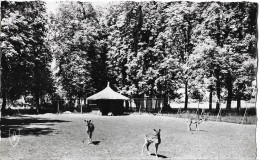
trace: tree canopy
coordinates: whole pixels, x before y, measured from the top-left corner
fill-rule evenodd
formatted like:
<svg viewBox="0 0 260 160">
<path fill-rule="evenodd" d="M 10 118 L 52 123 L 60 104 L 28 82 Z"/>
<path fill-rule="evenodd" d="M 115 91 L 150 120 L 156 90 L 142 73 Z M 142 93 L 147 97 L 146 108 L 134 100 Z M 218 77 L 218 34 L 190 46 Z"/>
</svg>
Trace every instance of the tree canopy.
<svg viewBox="0 0 260 160">
<path fill-rule="evenodd" d="M 40 1 L 22 2 L 14 2 L 2 1 L 1 6 L 1 49 L 3 54 L 1 58 L 2 72 L 1 85 L 2 96 L 4 100 L 16 100 L 21 96 L 32 95 L 37 105 L 43 96 L 59 94 L 60 90 L 65 94 L 59 95 L 64 98 L 85 98 L 105 88 L 107 81 L 111 82 L 113 89 L 125 95 L 132 97 L 140 97 L 147 96 L 174 100 L 185 96 L 184 108 L 188 107 L 189 97 L 201 100 L 208 94 L 209 106 L 211 110 L 213 95 L 217 95 L 215 99 L 227 101 L 227 109 L 231 109 L 231 100 L 237 100 L 239 110 L 241 100 L 247 100 L 252 98 L 255 88 L 257 61 L 257 4 L 249 2 L 174 2 L 111 2 L 104 6 L 97 6 L 89 2 L 60 2 L 55 13 L 46 14 L 46 4 Z M 51 62 L 55 64 L 53 71 L 50 66 Z M 180 89 L 184 89 L 184 93 L 179 93 Z M 219 102 L 215 106 L 219 110 Z"/>
</svg>

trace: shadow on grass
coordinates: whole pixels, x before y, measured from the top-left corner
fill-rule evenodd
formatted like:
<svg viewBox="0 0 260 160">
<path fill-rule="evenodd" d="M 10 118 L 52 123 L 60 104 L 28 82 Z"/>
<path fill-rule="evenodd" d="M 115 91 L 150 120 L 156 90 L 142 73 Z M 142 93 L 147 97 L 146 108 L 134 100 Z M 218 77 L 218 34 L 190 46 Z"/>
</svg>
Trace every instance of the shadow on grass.
<svg viewBox="0 0 260 160">
<path fill-rule="evenodd" d="M 163 155 L 157 154 L 159 158 L 168 158 L 168 157 Z M 153 156 L 156 156 L 155 153 L 150 154 Z"/>
<path fill-rule="evenodd" d="M 86 143 L 89 144 L 98 145 L 100 142 L 101 141 L 93 141 L 90 143 Z M 84 139 L 82 142 L 85 143 Z"/>
<path fill-rule="evenodd" d="M 92 141 L 92 144 L 97 145 L 101 142 L 99 141 Z"/>
<path fill-rule="evenodd" d="M 206 130 L 200 130 L 193 129 L 189 130 L 189 132 L 209 132 Z"/>
<path fill-rule="evenodd" d="M 11 117 L 2 117 L 1 120 L 1 137 L 4 138 L 8 138 L 10 133 L 12 134 L 12 132 L 20 130 L 20 135 L 23 136 L 33 135 L 37 136 L 50 134 L 50 133 L 54 132 L 55 129 L 48 127 L 56 124 L 54 123 L 60 123 L 69 122 L 71 121 L 57 120 L 42 118 L 36 118 L 28 116 L 13 116 Z"/>
</svg>

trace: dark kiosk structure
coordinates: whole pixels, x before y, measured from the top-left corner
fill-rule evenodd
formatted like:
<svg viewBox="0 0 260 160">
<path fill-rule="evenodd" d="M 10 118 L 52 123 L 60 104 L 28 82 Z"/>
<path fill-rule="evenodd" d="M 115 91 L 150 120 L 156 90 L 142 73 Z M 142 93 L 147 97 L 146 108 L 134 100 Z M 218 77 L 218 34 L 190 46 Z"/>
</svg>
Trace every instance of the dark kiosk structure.
<svg viewBox="0 0 260 160">
<path fill-rule="evenodd" d="M 95 106 L 92 106 L 91 109 L 98 109 L 103 114 L 101 115 L 106 115 L 110 112 L 114 113 L 112 114 L 114 115 L 118 115 L 123 114 L 124 110 L 125 103 L 129 101 L 129 98 L 122 95 L 112 90 L 109 85 L 109 81 L 108 84 L 106 88 L 99 92 L 87 98 L 88 104 L 90 100 L 91 103 L 89 103 L 93 105 L 93 101 Z"/>
</svg>

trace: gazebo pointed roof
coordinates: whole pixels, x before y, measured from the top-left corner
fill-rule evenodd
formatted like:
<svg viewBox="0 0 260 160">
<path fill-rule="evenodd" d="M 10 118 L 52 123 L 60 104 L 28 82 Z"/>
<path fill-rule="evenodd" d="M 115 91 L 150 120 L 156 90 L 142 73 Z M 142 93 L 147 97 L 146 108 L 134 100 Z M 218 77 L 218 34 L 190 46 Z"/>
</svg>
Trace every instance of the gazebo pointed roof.
<svg viewBox="0 0 260 160">
<path fill-rule="evenodd" d="M 129 98 L 122 95 L 112 90 L 109 85 L 109 83 L 108 81 L 107 87 L 101 91 L 87 98 L 87 100 L 129 100 Z"/>
</svg>

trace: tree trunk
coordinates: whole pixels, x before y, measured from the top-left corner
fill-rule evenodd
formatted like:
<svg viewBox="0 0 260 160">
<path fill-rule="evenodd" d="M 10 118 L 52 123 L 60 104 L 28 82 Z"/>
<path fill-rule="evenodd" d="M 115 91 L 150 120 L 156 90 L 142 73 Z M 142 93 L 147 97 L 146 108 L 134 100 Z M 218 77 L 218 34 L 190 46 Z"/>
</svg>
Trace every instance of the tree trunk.
<svg viewBox="0 0 260 160">
<path fill-rule="evenodd" d="M 5 111 L 6 107 L 6 100 L 7 102 L 6 95 L 6 91 L 4 86 L 7 86 L 5 85 L 6 83 L 5 81 L 6 75 L 7 70 L 6 72 L 7 67 L 6 62 L 7 64 L 5 57 L 6 56 L 1 54 L 3 53 L 0 53 L 1 57 L 0 61 L 1 61 L 0 71 L 2 75 L 1 76 L 0 82 L 1 80 L 0 93 L 1 91 L 0 99 L 2 95 L 3 100 L 1 108 L 1 113 L 2 115 Z"/>
<path fill-rule="evenodd" d="M 212 96 L 213 94 L 212 87 L 210 87 L 209 100 L 209 111 L 212 111 Z"/>
<path fill-rule="evenodd" d="M 227 89 L 228 91 L 228 95 L 227 100 L 226 109 L 230 110 L 231 108 L 232 94 L 233 96 L 232 91 L 232 83 L 230 83 L 232 82 L 228 83 Z"/>
<path fill-rule="evenodd" d="M 188 81 L 186 81 L 185 84 L 185 99 L 184 110 L 187 110 L 188 106 Z"/>
<path fill-rule="evenodd" d="M 1 77 L 2 73 L 2 51 L 0 54 L 0 98 L 2 98 L 2 75 Z M 1 22 L 1 17 L 3 16 L 0 16 L 0 20 Z M 0 34 L 1 32 L 1 26 L 0 28 Z M 2 105 L 3 107 L 3 104 Z"/>
<path fill-rule="evenodd" d="M 220 108 L 220 90 L 221 92 L 220 88 L 220 84 L 219 71 L 216 72 L 216 77 L 217 81 L 216 82 L 216 86 L 217 98 L 218 100 L 216 104 L 216 111 L 218 112 Z"/>
<path fill-rule="evenodd" d="M 6 107 L 6 94 L 4 89 L 2 89 L 2 96 L 3 100 L 1 108 L 1 112 L 2 114 L 5 113 Z"/>
<path fill-rule="evenodd" d="M 237 100 L 237 115 L 239 113 L 241 106 L 241 97 L 242 96 L 238 95 Z"/>
<path fill-rule="evenodd" d="M 220 91 L 221 93 L 220 84 L 220 68 L 218 65 L 215 70 L 215 74 L 217 81 L 216 79 L 216 84 L 217 100 L 218 98 L 216 105 L 216 111 L 219 112 L 221 99 L 220 98 Z M 217 40 L 217 46 L 223 47 L 222 46 L 224 45 L 222 44 L 221 43 L 221 30 L 220 19 L 220 15 L 219 13 L 216 21 L 217 28 L 217 32 L 216 37 L 217 37 L 216 42 Z"/>
<path fill-rule="evenodd" d="M 2 73 L 2 68 L 1 63 L 1 59 L 2 55 L 1 57 L 2 53 L 0 53 L 0 99 L 2 96 L 2 75 L 1 77 Z"/>
<path fill-rule="evenodd" d="M 40 106 L 39 101 L 39 95 L 37 91 L 35 95 L 36 111 L 38 115 L 39 113 L 39 104 Z"/>
<path fill-rule="evenodd" d="M 231 104 L 233 95 L 232 91 L 233 93 L 232 88 L 233 90 L 232 77 L 230 73 L 230 71 L 227 76 L 226 83 L 227 86 L 226 87 L 228 91 L 228 94 L 226 108 L 227 110 L 231 110 Z"/>
</svg>

